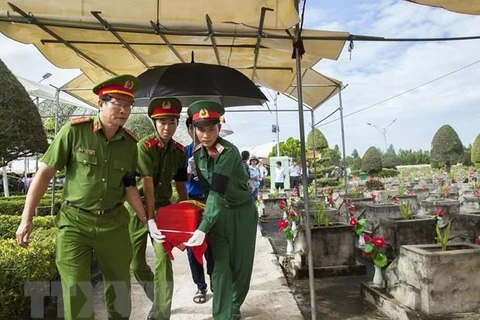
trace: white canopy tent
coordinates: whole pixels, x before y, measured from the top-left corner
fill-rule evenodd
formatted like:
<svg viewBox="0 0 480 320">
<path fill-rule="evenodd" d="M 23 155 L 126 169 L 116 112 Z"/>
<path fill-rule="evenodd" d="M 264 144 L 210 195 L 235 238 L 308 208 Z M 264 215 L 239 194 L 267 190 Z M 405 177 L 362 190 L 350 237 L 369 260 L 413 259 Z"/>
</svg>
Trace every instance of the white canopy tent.
<svg viewBox="0 0 480 320">
<path fill-rule="evenodd" d="M 56 89 L 50 86 L 45 85 L 40 83 L 17 76 L 17 78 L 23 86 L 29 95 L 37 98 L 49 100 L 56 101 Z M 59 92 L 58 103 L 74 106 L 92 111 L 97 111 L 97 108 L 89 104 L 80 101 L 63 92 Z"/>
</svg>

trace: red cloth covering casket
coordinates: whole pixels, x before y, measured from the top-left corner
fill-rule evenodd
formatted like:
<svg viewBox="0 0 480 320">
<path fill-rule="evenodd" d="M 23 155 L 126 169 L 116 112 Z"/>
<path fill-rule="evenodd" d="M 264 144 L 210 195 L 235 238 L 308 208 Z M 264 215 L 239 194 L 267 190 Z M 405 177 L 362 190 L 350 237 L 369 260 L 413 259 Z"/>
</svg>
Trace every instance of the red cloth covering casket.
<svg viewBox="0 0 480 320">
<path fill-rule="evenodd" d="M 200 223 L 202 218 L 204 204 L 200 202 L 191 200 L 160 207 L 157 212 L 156 223 L 159 230 L 166 237 L 163 246 L 169 257 L 172 261 L 174 258 L 172 252 L 172 248 L 176 247 L 182 251 L 186 250 L 184 243 L 189 240 Z M 203 256 L 207 248 L 207 244 L 205 240 L 200 246 L 191 247 L 193 253 L 197 261 L 201 264 L 203 264 Z"/>
</svg>

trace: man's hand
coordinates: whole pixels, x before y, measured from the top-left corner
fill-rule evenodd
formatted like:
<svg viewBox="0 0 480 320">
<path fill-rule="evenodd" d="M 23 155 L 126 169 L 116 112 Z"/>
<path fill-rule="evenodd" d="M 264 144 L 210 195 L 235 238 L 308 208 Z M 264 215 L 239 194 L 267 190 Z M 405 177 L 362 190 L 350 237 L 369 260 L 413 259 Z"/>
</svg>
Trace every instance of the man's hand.
<svg viewBox="0 0 480 320">
<path fill-rule="evenodd" d="M 28 247 L 29 243 L 29 237 L 33 230 L 33 222 L 30 220 L 23 220 L 23 218 L 16 232 L 16 236 L 17 242 L 21 247 L 26 248 Z"/>
<path fill-rule="evenodd" d="M 194 157 L 193 156 L 188 159 L 187 172 L 187 173 L 195 176 L 197 175 L 196 171 L 196 167 L 194 159 Z"/>
<path fill-rule="evenodd" d="M 163 243 L 165 240 L 165 235 L 162 234 L 158 229 L 156 223 L 154 219 L 149 219 L 147 225 L 150 235 L 151 238 L 158 243 Z"/>
<path fill-rule="evenodd" d="M 205 232 L 203 232 L 197 229 L 194 233 L 192 237 L 187 241 L 189 242 L 184 242 L 184 245 L 190 247 L 197 246 L 201 245 L 204 241 L 206 236 Z"/>
</svg>

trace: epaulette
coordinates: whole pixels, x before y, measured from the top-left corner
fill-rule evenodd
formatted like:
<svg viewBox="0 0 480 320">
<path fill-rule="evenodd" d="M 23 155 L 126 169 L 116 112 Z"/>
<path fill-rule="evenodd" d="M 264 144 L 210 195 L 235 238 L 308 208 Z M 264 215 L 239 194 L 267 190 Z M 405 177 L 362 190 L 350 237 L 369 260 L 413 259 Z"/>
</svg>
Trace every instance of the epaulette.
<svg viewBox="0 0 480 320">
<path fill-rule="evenodd" d="M 174 141 L 174 146 L 178 149 L 185 153 L 185 146 L 180 143 L 176 141 Z"/>
<path fill-rule="evenodd" d="M 144 145 L 146 146 L 144 147 L 150 148 L 154 146 L 158 146 L 158 144 L 159 140 L 156 138 L 154 137 L 149 140 L 145 141 Z"/>
<path fill-rule="evenodd" d="M 222 144 L 218 143 L 215 145 L 215 147 L 218 153 L 221 153 L 225 148 Z"/>
<path fill-rule="evenodd" d="M 196 145 L 194 151 L 192 152 L 196 152 L 202 148 L 202 143 L 201 145 L 200 143 Z"/>
<path fill-rule="evenodd" d="M 77 124 L 84 123 L 92 121 L 92 118 L 88 117 L 80 117 L 72 119 L 69 121 L 71 125 L 75 125 Z"/>
<path fill-rule="evenodd" d="M 136 142 L 138 142 L 139 139 L 138 138 L 133 132 L 125 128 L 123 128 L 124 132 L 129 136 Z"/>
</svg>

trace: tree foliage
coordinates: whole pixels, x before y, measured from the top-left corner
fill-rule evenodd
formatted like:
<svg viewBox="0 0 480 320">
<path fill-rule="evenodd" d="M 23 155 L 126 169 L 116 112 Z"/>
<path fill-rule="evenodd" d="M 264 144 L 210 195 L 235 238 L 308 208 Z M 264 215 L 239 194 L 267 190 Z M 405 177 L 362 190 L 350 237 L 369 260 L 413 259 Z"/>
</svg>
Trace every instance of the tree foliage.
<svg viewBox="0 0 480 320">
<path fill-rule="evenodd" d="M 478 166 L 480 165 L 480 135 L 479 133 L 473 143 L 471 151 L 471 162 Z"/>
<path fill-rule="evenodd" d="M 327 149 L 324 153 L 323 158 L 322 156 L 323 161 L 322 163 L 324 167 L 339 166 L 340 166 L 342 157 L 340 152 L 339 149 L 338 145 L 335 145 L 334 149 Z"/>
<path fill-rule="evenodd" d="M 382 156 L 382 161 L 383 167 L 388 168 L 392 168 L 396 167 L 397 163 L 397 156 L 393 145 L 390 145 L 386 152 Z"/>
<path fill-rule="evenodd" d="M 453 128 L 449 125 L 443 125 L 436 133 L 432 139 L 431 150 L 431 164 L 433 168 L 441 168 L 445 167 L 446 171 L 450 173 L 451 166 L 462 162 L 464 155 L 464 148 L 460 139 L 458 135 Z"/>
<path fill-rule="evenodd" d="M 3 159 L 2 166 L 21 157 L 34 155 L 36 153 L 44 153 L 48 146 L 46 135 L 43 129 L 42 122 L 38 111 L 35 105 L 24 88 L 3 62 L 1 59 L 0 62 L 0 159 Z"/>
<path fill-rule="evenodd" d="M 365 153 L 362 159 L 362 170 L 370 175 L 374 175 L 379 173 L 382 169 L 383 165 L 380 151 L 376 148 L 372 146 L 365 152 Z"/>
<path fill-rule="evenodd" d="M 318 129 L 317 128 L 313 128 L 308 135 L 307 138 L 306 144 L 307 150 L 312 150 L 319 151 L 321 154 L 324 149 L 325 149 L 329 147 L 328 143 L 325 137 L 322 132 Z"/>
<path fill-rule="evenodd" d="M 280 152 L 281 156 L 287 156 L 292 158 L 298 161 L 300 160 L 301 145 L 300 140 L 296 139 L 292 137 L 290 137 L 285 141 L 281 141 L 279 144 Z M 269 155 L 269 157 L 276 156 L 276 147 L 275 145 Z"/>
<path fill-rule="evenodd" d="M 430 152 L 427 150 L 420 150 L 414 151 L 410 149 L 409 150 L 399 149 L 398 153 L 397 154 L 397 165 L 411 165 L 426 164 L 430 164 Z"/>
<path fill-rule="evenodd" d="M 143 114 L 132 114 L 129 118 L 125 124 L 125 127 L 133 132 L 140 139 L 150 134 L 155 132 L 155 130 L 150 119 L 149 119 L 147 115 Z"/>
</svg>

